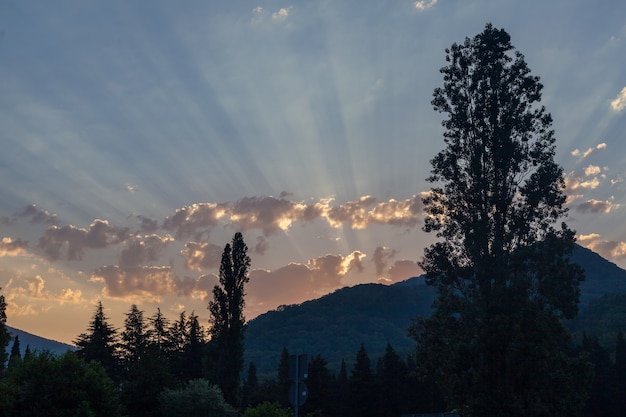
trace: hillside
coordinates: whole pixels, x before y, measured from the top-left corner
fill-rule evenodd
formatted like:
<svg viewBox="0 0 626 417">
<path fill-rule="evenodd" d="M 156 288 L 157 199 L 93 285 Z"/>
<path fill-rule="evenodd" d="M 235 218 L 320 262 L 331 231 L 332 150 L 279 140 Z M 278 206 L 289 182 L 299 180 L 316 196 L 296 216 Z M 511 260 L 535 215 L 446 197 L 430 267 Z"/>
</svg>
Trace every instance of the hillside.
<svg viewBox="0 0 626 417">
<path fill-rule="evenodd" d="M 332 369 L 337 369 L 343 358 L 350 367 L 360 346 L 363 342 L 373 362 L 384 353 L 388 341 L 401 356 L 411 353 L 415 342 L 407 336 L 406 330 L 413 317 L 429 314 L 435 291 L 424 284 L 423 278 L 412 278 L 406 281 L 389 286 L 377 284 L 367 284 L 344 288 L 318 299 L 268 312 L 251 321 L 246 332 L 246 362 L 253 361 L 260 375 L 266 374 L 275 375 L 282 348 L 286 346 L 290 353 L 307 353 L 324 357 Z M 572 260 L 582 266 L 586 274 L 586 280 L 581 286 L 580 309 L 587 328 L 594 322 L 596 315 L 586 313 L 585 309 L 592 301 L 606 294 L 626 294 L 626 271 L 588 249 L 576 246 Z M 576 320 L 569 325 L 577 326 Z"/>
<path fill-rule="evenodd" d="M 435 291 L 424 284 L 422 278 L 414 278 L 403 283 L 390 286 L 378 284 L 366 284 L 343 288 L 323 297 L 297 305 L 289 306 L 263 314 L 250 322 L 246 334 L 246 361 L 254 361 L 260 375 L 276 372 L 281 351 L 284 346 L 292 353 L 308 353 L 312 355 L 320 354 L 328 361 L 331 368 L 337 368 L 343 358 L 351 365 L 361 343 L 365 343 L 366 349 L 376 355 L 383 352 L 388 342 L 402 355 L 408 354 L 412 343 L 405 330 L 414 316 L 430 314 L 430 307 Z"/>
<path fill-rule="evenodd" d="M 7 329 L 14 339 L 16 335 L 19 336 L 21 354 L 23 355 L 28 345 L 31 351 L 40 351 L 47 350 L 55 354 L 63 354 L 69 350 L 75 350 L 75 347 L 67 344 L 48 339 L 43 338 L 18 329 L 7 326 Z M 7 348 L 9 351 L 13 345 L 13 341 L 12 340 Z"/>
</svg>

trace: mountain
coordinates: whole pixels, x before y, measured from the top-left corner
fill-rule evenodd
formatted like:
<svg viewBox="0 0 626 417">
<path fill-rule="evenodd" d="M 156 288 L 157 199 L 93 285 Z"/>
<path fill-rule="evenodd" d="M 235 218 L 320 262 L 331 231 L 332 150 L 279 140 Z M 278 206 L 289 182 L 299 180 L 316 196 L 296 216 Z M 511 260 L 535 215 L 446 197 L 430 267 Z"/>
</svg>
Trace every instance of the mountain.
<svg viewBox="0 0 626 417">
<path fill-rule="evenodd" d="M 22 357 L 28 345 L 31 351 L 40 351 L 47 350 L 55 354 L 63 354 L 70 350 L 74 350 L 77 348 L 71 345 L 40 337 L 18 329 L 7 326 L 7 328 L 13 339 L 8 345 L 7 350 L 10 352 L 14 342 L 15 336 L 19 336 L 20 350 Z"/>
<path fill-rule="evenodd" d="M 413 317 L 430 314 L 430 305 L 434 296 L 434 290 L 426 286 L 421 278 L 414 278 L 403 283 L 390 286 L 378 284 L 366 284 L 342 288 L 326 296 L 297 305 L 285 306 L 261 315 L 250 322 L 246 331 L 246 361 L 253 361 L 260 375 L 276 372 L 282 348 L 286 346 L 290 353 L 307 353 L 311 355 L 319 354 L 328 361 L 330 368 L 338 368 L 342 359 L 351 365 L 360 344 L 364 343 L 368 352 L 383 353 L 388 341 L 399 354 L 406 355 L 411 342 L 406 331 Z"/>
<path fill-rule="evenodd" d="M 366 284 L 343 288 L 323 297 L 296 305 L 284 306 L 259 316 L 249 322 L 246 332 L 246 362 L 254 362 L 259 375 L 275 376 L 282 349 L 286 347 L 291 354 L 304 353 L 311 355 L 320 355 L 327 360 L 331 369 L 338 371 L 342 358 L 350 368 L 354 362 L 356 353 L 363 342 L 374 365 L 376 359 L 382 356 L 388 343 L 403 357 L 414 350 L 414 341 L 407 336 L 407 329 L 413 317 L 429 315 L 435 291 L 424 283 L 423 277 L 417 277 L 389 286 L 378 284 Z M 586 280 L 581 284 L 580 309 L 586 323 L 593 323 L 594 318 L 584 315 L 586 307 L 605 294 L 626 294 L 626 271 L 586 248 L 577 245 L 572 255 L 572 261 L 578 264 L 585 270 Z"/>
</svg>

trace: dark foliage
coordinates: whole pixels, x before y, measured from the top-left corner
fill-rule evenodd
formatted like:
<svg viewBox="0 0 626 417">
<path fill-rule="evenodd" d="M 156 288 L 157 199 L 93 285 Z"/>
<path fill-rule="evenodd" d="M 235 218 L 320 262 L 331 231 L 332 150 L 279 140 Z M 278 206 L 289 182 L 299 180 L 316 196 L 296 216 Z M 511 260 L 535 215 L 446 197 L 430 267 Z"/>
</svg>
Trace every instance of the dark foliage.
<svg viewBox="0 0 626 417">
<path fill-rule="evenodd" d="M 560 220 L 566 216 L 563 171 L 554 161 L 555 141 L 550 114 L 540 105 L 542 86 L 538 77 L 532 76 L 522 54 L 511 45 L 509 34 L 488 24 L 480 34 L 446 50 L 447 65 L 441 69 L 444 85 L 434 91 L 433 108 L 447 116 L 443 122 L 445 148 L 432 159 L 432 175 L 427 179 L 434 184 L 424 201 L 426 214 L 424 231 L 435 234 L 441 240 L 426 249 L 420 265 L 426 272 L 427 282 L 438 290 L 432 316 L 419 321 L 411 330 L 418 344 L 418 367 L 437 380 L 450 405 L 457 407 L 462 415 L 480 416 L 495 415 L 519 416 L 578 415 L 582 410 L 587 382 L 585 361 L 569 354 L 569 337 L 560 320 L 576 316 L 579 297 L 579 283 L 585 278 L 582 269 L 569 261 L 574 245 L 574 233 Z"/>
</svg>

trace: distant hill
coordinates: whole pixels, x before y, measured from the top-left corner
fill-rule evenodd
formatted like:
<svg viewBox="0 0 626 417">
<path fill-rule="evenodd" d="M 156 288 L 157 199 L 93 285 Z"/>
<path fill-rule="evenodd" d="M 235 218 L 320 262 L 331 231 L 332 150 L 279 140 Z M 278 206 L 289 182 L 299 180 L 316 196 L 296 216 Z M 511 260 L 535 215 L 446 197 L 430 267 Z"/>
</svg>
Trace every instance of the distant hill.
<svg viewBox="0 0 626 417">
<path fill-rule="evenodd" d="M 373 363 L 383 355 L 388 341 L 402 357 L 414 350 L 414 341 L 408 337 L 406 330 L 413 317 L 429 315 L 435 294 L 433 289 L 425 285 L 421 276 L 394 285 L 366 284 L 343 288 L 321 298 L 286 307 L 260 315 L 249 323 L 246 333 L 246 362 L 254 361 L 259 374 L 275 376 L 282 348 L 286 346 L 290 353 L 307 353 L 311 355 L 320 355 L 327 360 L 331 369 L 337 369 L 344 358 L 350 368 L 360 346 L 363 342 Z M 586 323 L 593 322 L 594 317 L 584 316 L 585 309 L 593 300 L 606 294 L 626 294 L 626 271 L 586 248 L 577 245 L 571 259 L 585 270 L 586 280 L 581 286 L 580 308 Z"/>
<path fill-rule="evenodd" d="M 20 347 L 21 355 L 23 356 L 26 348 L 28 345 L 31 351 L 40 351 L 47 350 L 55 354 L 63 354 L 70 350 L 75 350 L 77 347 L 63 343 L 40 337 L 18 329 L 7 326 L 7 328 L 13 339 L 6 348 L 9 352 L 13 345 L 13 341 L 16 335 L 19 336 Z"/>
</svg>

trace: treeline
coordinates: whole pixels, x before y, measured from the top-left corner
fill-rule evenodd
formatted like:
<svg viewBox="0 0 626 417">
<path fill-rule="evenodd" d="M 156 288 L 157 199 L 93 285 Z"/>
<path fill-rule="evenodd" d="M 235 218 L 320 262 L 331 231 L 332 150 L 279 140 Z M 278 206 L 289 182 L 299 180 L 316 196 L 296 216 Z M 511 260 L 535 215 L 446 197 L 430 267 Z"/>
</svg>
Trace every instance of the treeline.
<svg viewBox="0 0 626 417">
<path fill-rule="evenodd" d="M 211 412 L 217 415 L 235 415 L 239 413 L 252 417 L 273 406 L 273 413 L 289 415 L 289 351 L 283 348 L 275 376 L 258 380 L 255 363 L 250 363 L 236 393 L 237 403 L 228 403 L 222 394 L 219 378 L 215 371 L 217 356 L 208 331 L 199 322 L 198 315 L 182 313 L 176 321 L 169 321 L 159 310 L 148 318 L 135 304 L 127 311 L 123 329 L 117 330 L 110 324 L 102 303 L 98 303 L 88 329 L 75 340 L 78 350 L 59 356 L 46 352 L 31 352 L 28 346 L 22 358 L 18 336 L 14 339 L 7 367 L 0 382 L 1 416 L 60 415 L 78 412 L 82 415 L 143 417 L 188 415 L 194 412 Z M 389 344 L 383 357 L 371 360 L 363 343 L 353 363 L 342 362 L 340 370 L 335 374 L 329 369 L 327 360 L 320 355 L 312 356 L 308 364 L 308 399 L 300 409 L 302 416 L 395 416 L 405 413 L 441 411 L 444 403 L 433 384 L 420 380 L 414 371 L 416 367 L 413 358 L 402 359 Z"/>
<path fill-rule="evenodd" d="M 613 351 L 606 348 L 601 345 L 597 336 L 590 336 L 583 334 L 581 349 L 589 358 L 593 366 L 593 379 L 585 409 L 585 414 L 600 417 L 622 417 L 626 408 L 626 343 L 623 332 L 619 331 L 616 338 Z"/>
</svg>

